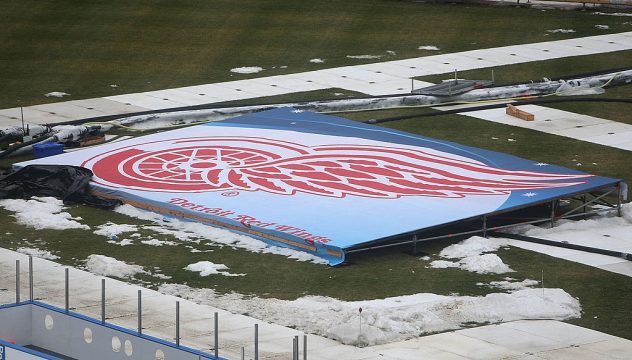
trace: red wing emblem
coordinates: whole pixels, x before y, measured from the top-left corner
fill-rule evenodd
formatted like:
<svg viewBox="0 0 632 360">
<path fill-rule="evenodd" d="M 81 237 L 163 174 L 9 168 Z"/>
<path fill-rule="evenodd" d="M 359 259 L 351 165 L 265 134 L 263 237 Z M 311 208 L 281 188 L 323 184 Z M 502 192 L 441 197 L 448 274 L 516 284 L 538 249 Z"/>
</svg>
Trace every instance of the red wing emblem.
<svg viewBox="0 0 632 360">
<path fill-rule="evenodd" d="M 471 159 L 434 150 L 358 145 L 323 145 L 311 147 L 279 140 L 250 137 L 206 137 L 180 139 L 139 144 L 98 155 L 82 164 L 95 172 L 94 181 L 109 186 L 151 191 L 174 192 L 198 192 L 236 190 L 243 191 L 262 191 L 284 195 L 292 195 L 298 192 L 330 197 L 343 197 L 349 195 L 378 198 L 398 198 L 402 196 L 423 196 L 457 198 L 469 195 L 505 195 L 515 190 L 530 190 L 571 186 L 584 183 L 581 179 L 591 175 L 575 175 L 509 170 L 492 167 Z"/>
</svg>

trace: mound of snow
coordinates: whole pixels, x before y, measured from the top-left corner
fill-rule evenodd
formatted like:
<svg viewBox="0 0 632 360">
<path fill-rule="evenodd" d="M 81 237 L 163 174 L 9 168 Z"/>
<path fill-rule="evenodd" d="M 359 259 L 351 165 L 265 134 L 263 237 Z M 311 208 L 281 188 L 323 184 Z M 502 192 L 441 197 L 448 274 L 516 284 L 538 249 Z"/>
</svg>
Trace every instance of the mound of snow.
<svg viewBox="0 0 632 360">
<path fill-rule="evenodd" d="M 113 244 L 115 245 L 124 246 L 133 245 L 134 241 L 131 239 L 127 239 L 127 238 L 120 241 L 118 241 L 115 239 L 108 240 L 107 243 Z"/>
<path fill-rule="evenodd" d="M 628 17 L 632 17 L 632 13 L 610 13 L 598 12 L 594 12 L 593 15 L 602 15 L 613 16 Z"/>
<path fill-rule="evenodd" d="M 378 59 L 383 57 L 383 55 L 348 55 L 345 57 L 352 59 Z"/>
<path fill-rule="evenodd" d="M 440 50 L 437 46 L 429 45 L 423 45 L 418 47 L 418 50 L 437 51 Z"/>
<path fill-rule="evenodd" d="M 146 245 L 154 246 L 173 245 L 177 245 L 177 243 L 176 242 L 168 241 L 163 241 L 156 239 L 152 239 L 148 240 L 144 240 L 140 242 Z"/>
<path fill-rule="evenodd" d="M 605 30 L 609 29 L 609 26 L 607 25 L 595 25 L 595 28 L 603 30 Z"/>
<path fill-rule="evenodd" d="M 632 224 L 632 203 L 622 204 L 622 217 L 618 217 L 612 212 L 601 215 L 593 218 L 582 220 L 559 220 L 554 228 L 547 227 L 525 226 L 514 229 L 516 232 L 535 237 L 554 234 L 560 236 L 576 236 L 576 232 L 584 232 L 583 236 L 600 236 L 607 229 L 608 233 L 619 234 L 623 237 L 629 232 L 629 228 Z"/>
<path fill-rule="evenodd" d="M 493 281 L 488 284 L 479 283 L 476 285 L 484 285 L 505 290 L 512 291 L 510 292 L 517 291 L 527 289 L 534 286 L 538 285 L 539 281 L 528 279 L 526 279 L 520 282 L 513 282 L 508 280 L 498 281 Z"/>
<path fill-rule="evenodd" d="M 324 63 L 325 61 L 325 60 L 318 58 L 314 58 L 309 60 L 310 63 Z"/>
<path fill-rule="evenodd" d="M 86 269 L 90 272 L 98 275 L 107 276 L 120 277 L 118 278 L 132 277 L 137 274 L 148 274 L 148 272 L 144 270 L 142 266 L 129 264 L 111 257 L 95 254 L 88 256 L 86 263 Z"/>
<path fill-rule="evenodd" d="M 258 67 L 254 66 L 256 67 L 240 67 L 231 69 L 230 71 L 234 73 L 247 74 L 257 73 L 260 72 L 264 70 L 262 67 Z"/>
<path fill-rule="evenodd" d="M 285 326 L 291 326 L 305 332 L 325 336 L 346 344 L 363 346 L 382 344 L 410 339 L 426 333 L 459 329 L 466 324 L 477 323 L 493 323 L 526 319 L 551 319 L 562 320 L 579 317 L 581 308 L 577 299 L 560 289 L 527 289 L 509 293 L 495 293 L 480 297 L 458 296 L 443 296 L 432 294 L 417 294 L 383 299 L 348 302 L 321 296 L 307 296 L 292 301 L 273 299 L 252 298 L 244 299 L 239 294 L 217 295 L 212 289 L 193 289 L 185 285 L 175 284 L 164 284 L 157 289 L 163 293 L 184 297 L 200 303 L 210 304 L 232 312 L 244 314 Z M 360 316 L 359 308 L 363 309 Z"/>
<path fill-rule="evenodd" d="M 492 273 L 497 274 L 501 274 L 509 272 L 513 272 L 513 270 L 508 266 L 495 254 L 486 254 L 482 255 L 476 255 L 463 258 L 456 262 L 441 260 L 432 261 L 430 265 L 433 268 L 459 268 L 468 271 L 483 274 L 488 274 Z"/>
<path fill-rule="evenodd" d="M 507 240 L 501 239 L 489 239 L 477 236 L 473 236 L 457 244 L 450 245 L 442 250 L 439 255 L 442 257 L 452 259 L 461 259 L 457 261 L 435 260 L 429 265 L 433 268 L 459 268 L 467 271 L 485 274 L 493 273 L 500 274 L 513 271 L 495 254 L 483 254 L 488 252 L 492 252 L 507 244 Z"/>
<path fill-rule="evenodd" d="M 554 29 L 550 30 L 545 30 L 549 33 L 575 33 L 575 30 L 571 29 Z"/>
<path fill-rule="evenodd" d="M 217 275 L 230 276 L 245 276 L 245 274 L 233 274 L 223 270 L 228 270 L 227 266 L 223 264 L 216 264 L 209 261 L 201 261 L 193 264 L 190 264 L 183 269 L 194 272 L 199 272 L 201 276 Z"/>
<path fill-rule="evenodd" d="M 34 257 L 36 257 L 49 260 L 54 260 L 59 259 L 59 256 L 53 255 L 50 251 L 33 248 L 19 247 L 16 251 L 23 254 L 30 255 Z"/>
<path fill-rule="evenodd" d="M 457 244 L 450 245 L 442 250 L 439 254 L 441 257 L 448 258 L 461 258 L 479 255 L 488 252 L 493 252 L 503 246 L 507 245 L 507 241 L 502 239 L 490 239 L 478 236 L 473 236 Z"/>
<path fill-rule="evenodd" d="M 69 96 L 70 94 L 63 92 L 53 91 L 55 92 L 51 92 L 44 94 L 47 97 L 60 97 Z"/>
<path fill-rule="evenodd" d="M 98 226 L 94 233 L 98 235 L 107 236 L 105 237 L 111 238 L 127 232 L 134 232 L 138 231 L 138 227 L 136 225 L 126 224 L 117 224 L 110 222 L 99 226 Z"/>
<path fill-rule="evenodd" d="M 15 212 L 14 216 L 17 220 L 19 224 L 40 230 L 43 229 L 64 230 L 69 229 L 91 229 L 87 225 L 79 223 L 80 218 L 74 218 L 68 213 L 63 211 L 65 208 L 62 201 L 52 197 L 33 197 L 29 200 L 19 199 L 6 199 L 0 200 L 0 206 L 10 211 Z"/>
<path fill-rule="evenodd" d="M 493 273 L 496 274 L 501 274 L 509 272 L 513 272 L 514 271 L 508 267 L 496 254 L 485 254 L 483 255 L 471 256 L 463 258 L 459 262 L 462 269 L 472 272 L 483 274 Z"/>
</svg>

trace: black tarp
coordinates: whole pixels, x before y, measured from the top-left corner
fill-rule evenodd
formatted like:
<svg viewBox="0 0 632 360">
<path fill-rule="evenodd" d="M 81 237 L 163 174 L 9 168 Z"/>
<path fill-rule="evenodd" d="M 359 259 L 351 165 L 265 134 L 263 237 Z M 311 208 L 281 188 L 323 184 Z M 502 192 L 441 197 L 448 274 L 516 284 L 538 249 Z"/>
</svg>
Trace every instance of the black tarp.
<svg viewBox="0 0 632 360">
<path fill-rule="evenodd" d="M 61 165 L 28 165 L 0 177 L 0 199 L 27 199 L 33 196 L 49 196 L 63 200 L 65 204 L 78 203 L 105 208 L 112 208 L 120 202 L 101 198 L 90 193 L 89 182 L 93 174 L 91 170 L 82 167 Z"/>
</svg>

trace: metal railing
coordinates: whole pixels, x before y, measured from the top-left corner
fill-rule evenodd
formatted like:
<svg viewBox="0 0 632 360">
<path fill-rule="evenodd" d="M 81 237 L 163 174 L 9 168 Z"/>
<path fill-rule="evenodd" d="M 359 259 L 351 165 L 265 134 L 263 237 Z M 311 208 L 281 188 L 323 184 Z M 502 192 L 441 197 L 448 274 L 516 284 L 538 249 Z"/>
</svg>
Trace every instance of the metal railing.
<svg viewBox="0 0 632 360">
<path fill-rule="evenodd" d="M 214 339 L 212 348 L 214 352 L 213 356 L 219 360 L 219 319 L 218 312 L 214 312 L 213 321 L 213 337 Z M 65 313 L 70 313 L 70 278 L 69 274 L 70 268 L 66 267 L 64 270 L 64 309 Z M 142 289 L 137 290 L 137 333 L 139 337 L 143 337 Z M 107 326 L 106 307 L 106 278 L 101 278 L 101 297 L 100 304 L 101 310 L 100 323 Z M 16 260 L 15 265 L 15 303 L 18 304 L 22 303 L 20 290 L 21 286 L 21 281 L 20 260 Z M 28 258 L 29 302 L 34 302 L 34 283 L 33 256 L 29 254 Z M 180 301 L 176 301 L 175 306 L 175 346 L 179 348 L 181 343 L 180 324 Z M 259 360 L 259 323 L 254 323 L 254 341 L 253 360 Z M 292 360 L 299 360 L 301 352 L 298 334 L 292 340 Z M 307 335 L 303 334 L 303 339 L 302 356 L 303 360 L 307 360 L 308 356 L 307 339 Z M 241 359 L 245 360 L 245 352 L 246 346 L 241 346 Z"/>
</svg>

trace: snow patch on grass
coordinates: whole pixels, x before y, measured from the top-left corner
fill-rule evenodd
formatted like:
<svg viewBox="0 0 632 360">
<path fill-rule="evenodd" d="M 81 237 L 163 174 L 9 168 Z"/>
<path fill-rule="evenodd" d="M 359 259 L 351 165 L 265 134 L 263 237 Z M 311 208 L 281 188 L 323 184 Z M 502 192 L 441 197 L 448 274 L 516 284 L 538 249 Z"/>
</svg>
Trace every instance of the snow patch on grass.
<svg viewBox="0 0 632 360">
<path fill-rule="evenodd" d="M 70 94 L 64 92 L 54 91 L 55 92 L 51 92 L 44 94 L 44 96 L 49 97 L 56 97 L 60 98 L 66 96 L 70 96 Z"/>
<path fill-rule="evenodd" d="M 105 237 L 111 238 L 127 232 L 134 232 L 138 231 L 138 227 L 136 225 L 126 224 L 117 224 L 109 222 L 98 226 L 94 233 L 98 235 L 107 236 Z"/>
<path fill-rule="evenodd" d="M 432 45 L 423 45 L 418 47 L 418 50 L 437 51 L 441 50 L 436 46 Z"/>
<path fill-rule="evenodd" d="M 325 61 L 325 60 L 318 58 L 314 58 L 309 60 L 310 63 L 324 63 Z"/>
<path fill-rule="evenodd" d="M 144 240 L 140 242 L 146 245 L 154 246 L 173 245 L 177 245 L 177 243 L 172 241 L 163 241 L 156 239 L 152 239 L 148 240 Z"/>
<path fill-rule="evenodd" d="M 444 258 L 455 259 L 461 259 L 457 261 L 435 260 L 429 265 L 433 268 L 459 268 L 464 270 L 483 274 L 487 274 L 491 273 L 500 274 L 514 271 L 509 267 L 495 254 L 485 254 L 483 253 L 493 252 L 503 246 L 507 245 L 507 240 L 499 239 L 488 239 L 478 236 L 474 236 L 459 243 L 451 245 L 443 249 L 438 255 Z"/>
<path fill-rule="evenodd" d="M 190 271 L 195 272 L 199 272 L 201 277 L 212 275 L 235 276 L 244 276 L 247 274 L 235 274 L 227 272 L 228 268 L 225 264 L 216 264 L 209 261 L 201 261 L 196 263 L 187 265 L 184 269 Z"/>
<path fill-rule="evenodd" d="M 550 30 L 545 30 L 549 33 L 575 33 L 576 31 L 572 29 L 554 29 Z"/>
<path fill-rule="evenodd" d="M 379 59 L 383 57 L 385 55 L 348 55 L 345 57 L 352 59 Z"/>
<path fill-rule="evenodd" d="M 50 251 L 33 248 L 19 247 L 16 251 L 23 254 L 30 255 L 34 257 L 36 257 L 49 260 L 54 260 L 59 259 L 59 256 L 53 255 Z"/>
<path fill-rule="evenodd" d="M 114 239 L 108 240 L 107 243 L 116 245 L 120 246 L 124 246 L 133 245 L 134 241 L 131 239 L 127 239 L 127 238 L 120 241 L 117 241 L 115 237 Z"/>
<path fill-rule="evenodd" d="M 87 225 L 79 223 L 80 218 L 74 218 L 68 213 L 63 211 L 65 208 L 61 200 L 51 197 L 33 197 L 29 200 L 19 199 L 6 199 L 0 200 L 0 207 L 15 213 L 13 216 L 17 219 L 18 223 L 25 226 L 39 230 L 46 229 L 58 230 L 75 229 L 91 229 Z"/>
<path fill-rule="evenodd" d="M 607 25 L 603 25 L 597 24 L 599 25 L 595 25 L 595 28 L 603 30 L 605 30 L 609 29 L 609 26 Z"/>
<path fill-rule="evenodd" d="M 507 245 L 507 241 L 500 239 L 490 239 L 478 236 L 473 236 L 457 244 L 450 245 L 442 250 L 439 254 L 441 257 L 448 258 L 461 258 L 478 255 L 488 252 L 494 252 L 499 248 Z"/>
<path fill-rule="evenodd" d="M 513 270 L 508 266 L 495 254 L 485 254 L 483 255 L 469 256 L 455 262 L 440 260 L 433 261 L 430 265 L 433 268 L 459 268 L 464 270 L 481 274 L 501 274 L 509 272 L 513 272 Z"/>
<path fill-rule="evenodd" d="M 487 285 L 487 286 L 501 289 L 511 291 L 511 292 L 516 291 L 527 289 L 538 285 L 540 282 L 536 280 L 526 279 L 520 282 L 507 280 L 499 281 L 493 281 L 488 284 L 479 284 L 482 285 Z"/>
<path fill-rule="evenodd" d="M 137 274 L 148 274 L 148 272 L 144 270 L 142 266 L 125 263 L 114 258 L 103 255 L 93 254 L 88 257 L 85 266 L 88 271 L 95 274 L 103 276 L 110 276 L 122 278 L 130 278 Z"/>
<path fill-rule="evenodd" d="M 264 70 L 262 67 L 258 67 L 256 66 L 254 67 L 240 67 L 231 69 L 230 71 L 234 73 L 245 74 L 259 73 L 260 72 Z"/>
<path fill-rule="evenodd" d="M 609 16 L 628 17 L 632 17 L 632 13 L 619 13 L 621 12 L 613 13 L 595 12 L 594 11 L 593 15 L 605 15 Z"/>
</svg>

